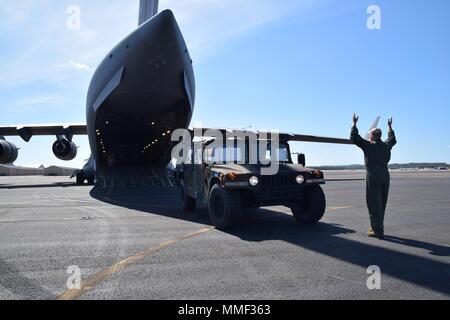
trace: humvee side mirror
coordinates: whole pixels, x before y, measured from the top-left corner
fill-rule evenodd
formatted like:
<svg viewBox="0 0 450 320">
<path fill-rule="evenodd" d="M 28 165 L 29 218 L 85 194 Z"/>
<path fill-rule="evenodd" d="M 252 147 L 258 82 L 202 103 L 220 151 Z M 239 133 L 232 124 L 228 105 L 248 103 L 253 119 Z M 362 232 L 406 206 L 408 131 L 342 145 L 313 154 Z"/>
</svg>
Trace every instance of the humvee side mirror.
<svg viewBox="0 0 450 320">
<path fill-rule="evenodd" d="M 301 164 L 302 166 L 306 166 L 306 161 L 305 154 L 299 153 L 298 156 L 298 164 Z"/>
</svg>

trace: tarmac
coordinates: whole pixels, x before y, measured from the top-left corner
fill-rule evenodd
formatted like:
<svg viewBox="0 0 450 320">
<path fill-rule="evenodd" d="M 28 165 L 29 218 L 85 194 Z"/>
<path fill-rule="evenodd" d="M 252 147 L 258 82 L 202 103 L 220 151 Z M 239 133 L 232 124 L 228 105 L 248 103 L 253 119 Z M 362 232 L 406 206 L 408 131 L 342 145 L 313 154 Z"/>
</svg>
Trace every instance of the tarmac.
<svg viewBox="0 0 450 320">
<path fill-rule="evenodd" d="M 351 171 L 346 172 L 326 172 L 328 181 L 324 188 L 327 198 L 327 213 L 319 224 L 311 226 L 297 225 L 288 208 L 280 207 L 263 208 L 247 218 L 234 230 L 227 232 L 219 231 L 211 227 L 205 207 L 188 214 L 181 212 L 176 188 L 98 192 L 87 186 L 76 186 L 68 178 L 40 177 L 0 177 L 0 299 L 257 299 L 450 299 L 450 172 L 424 171 L 393 172 L 390 197 L 386 217 L 386 237 L 384 241 L 366 237 L 369 224 L 365 200 L 364 172 Z M 379 289 L 366 285 L 373 269 L 372 265 L 380 268 Z M 76 275 L 79 268 L 81 281 L 77 287 Z"/>
</svg>

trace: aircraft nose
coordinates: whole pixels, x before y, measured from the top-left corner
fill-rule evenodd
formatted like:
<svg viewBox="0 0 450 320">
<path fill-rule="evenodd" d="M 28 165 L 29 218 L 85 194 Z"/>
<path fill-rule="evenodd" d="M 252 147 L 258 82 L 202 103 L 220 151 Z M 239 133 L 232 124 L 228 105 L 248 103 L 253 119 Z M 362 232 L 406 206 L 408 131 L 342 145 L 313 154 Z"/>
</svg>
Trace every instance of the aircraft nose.
<svg viewBox="0 0 450 320">
<path fill-rule="evenodd" d="M 175 18 L 173 13 L 170 9 L 166 9 L 162 11 L 156 16 L 159 16 L 165 19 L 170 19 L 174 20 Z"/>
<path fill-rule="evenodd" d="M 159 13 L 142 25 L 142 27 L 147 28 L 151 25 L 158 25 L 162 27 L 170 27 L 177 23 L 174 15 L 172 11 L 168 9 L 164 10 Z"/>
<path fill-rule="evenodd" d="M 161 48 L 170 46 L 174 43 L 180 42 L 182 39 L 181 31 L 179 27 L 175 17 L 172 11 L 167 9 L 154 16 L 153 18 L 149 20 L 140 27 L 140 34 L 145 38 L 150 40 L 144 45 L 152 47 L 156 45 L 160 46 Z"/>
</svg>

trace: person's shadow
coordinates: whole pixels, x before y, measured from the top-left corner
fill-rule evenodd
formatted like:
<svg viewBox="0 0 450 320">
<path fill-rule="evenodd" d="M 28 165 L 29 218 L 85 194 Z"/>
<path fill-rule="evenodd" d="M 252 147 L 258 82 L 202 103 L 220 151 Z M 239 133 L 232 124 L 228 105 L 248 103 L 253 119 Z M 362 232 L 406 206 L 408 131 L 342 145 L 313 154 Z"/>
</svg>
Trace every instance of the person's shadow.
<svg viewBox="0 0 450 320">
<path fill-rule="evenodd" d="M 274 211 L 269 209 L 259 209 L 256 213 L 243 219 L 241 223 L 233 229 L 225 232 L 248 242 L 258 242 L 280 240 L 317 253 L 366 269 L 372 265 L 378 265 L 383 274 L 450 296 L 450 264 L 440 261 L 398 251 L 378 245 L 384 242 L 374 239 L 368 243 L 361 242 L 344 236 L 356 232 L 337 224 L 321 223 L 314 225 L 300 225 L 296 223 L 291 215 Z M 92 197 L 111 204 L 136 210 L 143 213 L 156 214 L 172 218 L 203 224 L 210 224 L 207 212 L 204 208 L 188 214 L 181 211 L 177 189 L 170 188 L 164 190 L 130 191 L 107 191 L 99 189 L 93 189 L 91 193 Z M 387 241 L 409 245 L 428 250 L 434 255 L 445 257 L 449 255 L 449 248 L 429 243 L 392 237 L 386 237 Z"/>
<path fill-rule="evenodd" d="M 435 244 L 416 240 L 400 238 L 401 237 L 389 236 L 385 236 L 386 241 L 394 243 L 422 249 L 428 250 L 431 255 L 447 257 L 450 256 L 450 247 Z"/>
</svg>

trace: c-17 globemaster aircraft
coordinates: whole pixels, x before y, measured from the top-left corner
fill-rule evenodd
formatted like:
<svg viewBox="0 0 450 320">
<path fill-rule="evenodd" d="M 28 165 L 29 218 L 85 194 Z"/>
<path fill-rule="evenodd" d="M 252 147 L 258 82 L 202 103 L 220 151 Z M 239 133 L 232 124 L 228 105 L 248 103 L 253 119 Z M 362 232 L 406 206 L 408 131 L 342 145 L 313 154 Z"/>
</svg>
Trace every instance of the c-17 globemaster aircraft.
<svg viewBox="0 0 450 320">
<path fill-rule="evenodd" d="M 195 97 L 195 80 L 191 57 L 173 13 L 169 9 L 158 13 L 158 0 L 140 0 L 139 21 L 138 28 L 125 38 L 107 54 L 94 73 L 88 90 L 86 108 L 86 124 L 32 125 L 24 125 L 0 127 L 0 164 L 14 163 L 18 156 L 18 148 L 3 137 L 19 136 L 27 143 L 33 136 L 50 135 L 57 136 L 52 151 L 58 159 L 69 161 L 77 156 L 77 147 L 73 141 L 74 135 L 88 135 L 92 156 L 84 167 L 76 173 L 78 183 L 100 181 L 112 176 L 125 175 L 138 171 L 143 172 L 165 168 L 171 160 L 171 151 L 174 145 L 170 138 L 173 131 L 180 128 L 188 128 L 194 111 Z M 301 135 L 292 135 L 291 141 L 299 141 L 350 144 L 348 139 L 329 138 Z"/>
</svg>

